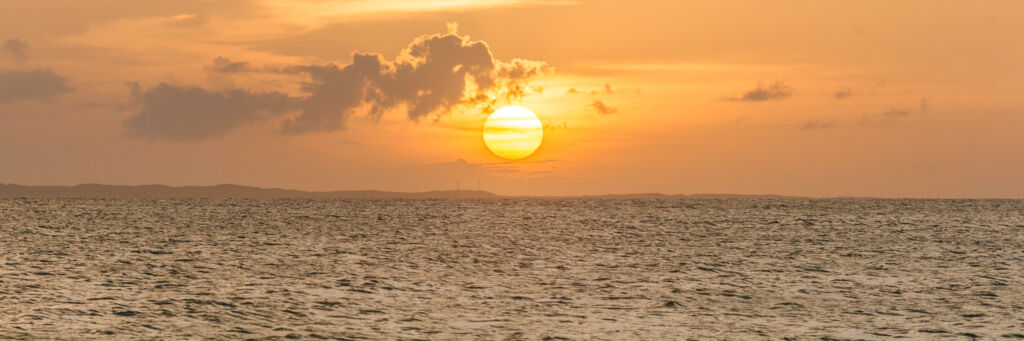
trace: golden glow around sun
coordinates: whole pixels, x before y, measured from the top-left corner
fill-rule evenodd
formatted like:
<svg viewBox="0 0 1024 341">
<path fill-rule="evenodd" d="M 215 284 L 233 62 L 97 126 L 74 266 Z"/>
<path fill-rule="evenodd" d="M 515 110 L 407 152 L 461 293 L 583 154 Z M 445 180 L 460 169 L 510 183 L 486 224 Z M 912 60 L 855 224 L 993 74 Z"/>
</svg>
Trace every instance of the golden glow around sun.
<svg viewBox="0 0 1024 341">
<path fill-rule="evenodd" d="M 496 156 L 510 160 L 522 159 L 533 154 L 543 141 L 543 127 L 541 122 L 535 114 L 526 108 L 515 106 L 507 106 L 496 111 L 487 118 L 483 128 L 483 138 L 486 145 Z"/>
</svg>

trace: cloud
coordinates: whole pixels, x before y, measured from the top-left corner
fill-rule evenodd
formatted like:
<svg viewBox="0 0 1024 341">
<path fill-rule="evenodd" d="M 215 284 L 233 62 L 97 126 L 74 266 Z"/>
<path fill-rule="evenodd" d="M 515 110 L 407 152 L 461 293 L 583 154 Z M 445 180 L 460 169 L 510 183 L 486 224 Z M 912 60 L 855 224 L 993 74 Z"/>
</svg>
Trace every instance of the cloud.
<svg viewBox="0 0 1024 341">
<path fill-rule="evenodd" d="M 835 99 L 839 100 L 851 97 L 853 94 L 852 89 L 848 88 L 842 88 L 834 92 L 832 97 Z"/>
<path fill-rule="evenodd" d="M 535 6 L 560 6 L 575 5 L 579 1 L 571 0 L 478 0 L 468 1 L 464 0 L 450 1 L 366 0 L 331 1 L 319 0 L 284 0 L 280 1 L 263 1 L 259 4 L 279 20 L 291 25 L 303 26 L 311 28 L 317 28 L 329 23 L 354 19 L 364 20 L 376 17 L 392 17 L 396 15 L 415 13 L 448 13 L 493 8 L 511 8 Z"/>
<path fill-rule="evenodd" d="M 51 100 L 61 95 L 72 92 L 73 88 L 69 84 L 68 79 L 49 70 L 38 69 L 26 71 L 17 70 L 13 71 L 4 71 L 0 70 L 0 103 L 5 102 L 19 100 L 31 100 L 44 101 Z"/>
<path fill-rule="evenodd" d="M 595 100 L 590 104 L 588 106 L 593 108 L 597 113 L 602 114 L 613 114 L 618 112 L 618 109 L 609 106 L 599 100 Z"/>
<path fill-rule="evenodd" d="M 302 114 L 286 122 L 282 128 L 283 132 L 290 134 L 310 132 L 326 132 L 344 129 L 348 118 L 356 113 L 356 109 L 364 102 L 373 101 L 379 104 L 373 106 L 371 116 L 380 117 L 386 108 L 397 105 L 397 101 L 379 94 L 370 84 L 378 82 L 384 67 L 379 56 L 366 54 L 355 54 L 351 64 L 341 68 L 334 65 L 301 67 L 301 72 L 308 74 L 311 79 L 302 85 L 302 90 L 310 94 L 301 105 Z"/>
<path fill-rule="evenodd" d="M 206 139 L 223 135 L 237 128 L 255 123 L 294 110 L 298 104 L 298 100 L 279 92 L 253 93 L 238 89 L 219 91 L 210 91 L 196 87 L 184 87 L 165 84 L 161 84 L 144 92 L 135 84 L 133 93 L 142 108 L 140 113 L 124 121 L 124 127 L 129 134 L 138 137 L 176 141 L 193 141 Z"/>
<path fill-rule="evenodd" d="M 61 95 L 74 91 L 67 78 L 47 69 L 23 70 L 6 70 L 0 69 L 0 103 L 21 100 L 50 101 Z M 28 43 L 17 38 L 6 40 L 0 48 L 0 54 L 9 57 L 19 66 L 27 60 Z"/>
<path fill-rule="evenodd" d="M 566 121 L 562 121 L 560 124 L 549 121 L 542 124 L 544 131 L 564 130 L 568 130 L 568 125 Z"/>
<path fill-rule="evenodd" d="M 884 112 L 872 114 L 865 114 L 862 118 L 862 123 L 866 125 L 880 125 L 893 122 L 893 121 L 907 117 L 914 111 L 910 109 L 899 109 L 893 108 Z"/>
<path fill-rule="evenodd" d="M 610 83 L 606 83 L 606 84 L 599 88 L 590 90 L 575 88 L 577 87 L 572 87 L 567 90 L 566 94 L 571 95 L 598 95 L 602 93 L 610 95 L 619 92 L 623 89 L 617 89 L 610 85 Z M 631 90 L 638 92 L 641 90 L 638 88 Z"/>
<path fill-rule="evenodd" d="M 213 60 L 211 65 L 206 67 L 205 69 L 211 72 L 226 73 L 236 73 L 253 71 L 252 65 L 248 62 L 233 62 L 229 59 L 222 57 L 218 57 Z"/>
<path fill-rule="evenodd" d="M 254 71 L 254 67 L 249 62 L 233 62 L 229 59 L 222 57 L 218 57 L 213 60 L 212 64 L 205 67 L 207 81 L 213 88 L 226 89 L 236 88 L 235 80 L 234 78 L 235 74 Z"/>
<path fill-rule="evenodd" d="M 177 28 L 186 28 L 200 26 L 206 22 L 206 17 L 193 13 L 191 14 L 181 14 L 170 17 L 171 21 L 170 26 Z"/>
<path fill-rule="evenodd" d="M 2 49 L 4 55 L 8 56 L 14 60 L 18 64 L 24 63 L 27 58 L 27 54 L 28 44 L 24 40 L 16 39 L 9 39 L 3 44 Z"/>
<path fill-rule="evenodd" d="M 832 128 L 834 125 L 834 123 L 827 121 L 811 121 L 807 122 L 800 127 L 801 130 L 822 130 Z"/>
<path fill-rule="evenodd" d="M 882 117 L 889 118 L 899 118 L 908 116 L 912 111 L 913 110 L 907 109 L 891 109 L 881 114 Z"/>
<path fill-rule="evenodd" d="M 763 101 L 784 99 L 792 95 L 792 88 L 788 85 L 782 82 L 773 82 L 766 87 L 761 85 L 754 89 L 746 92 L 741 97 L 735 98 L 727 98 L 727 100 L 734 101 L 738 101 L 759 102 Z"/>
<path fill-rule="evenodd" d="M 143 136 L 171 139 L 200 139 L 220 135 L 260 117 L 251 114 L 262 110 L 273 114 L 293 109 L 299 113 L 282 122 L 281 133 L 296 134 L 344 130 L 351 116 L 364 113 L 377 122 L 386 111 L 402 108 L 410 120 L 418 121 L 426 117 L 438 119 L 454 110 L 465 108 L 489 112 L 496 105 L 513 101 L 543 88 L 528 86 L 531 79 L 551 72 L 552 68 L 544 62 L 516 59 L 506 62 L 494 59 L 486 42 L 471 40 L 454 32 L 418 37 L 393 60 L 387 60 L 377 53 L 354 52 L 351 64 L 340 66 L 335 64 L 256 68 L 244 62 L 233 62 L 225 58 L 217 58 L 207 71 L 222 74 L 245 72 L 268 72 L 301 75 L 309 78 L 300 85 L 303 96 L 291 97 L 278 93 L 252 94 L 237 89 L 225 92 L 212 92 L 197 88 L 179 88 L 163 84 L 144 95 L 142 112 L 125 123 L 126 127 Z M 187 103 L 187 108 L 162 101 L 162 97 L 174 97 Z M 175 124 L 148 124 L 159 122 L 170 122 L 172 117 Z M 212 120 L 217 123 L 209 127 L 207 120 Z M 450 31 L 458 28 L 454 25 L 449 25 Z M 290 105 L 276 105 L 286 101 Z M 274 104 L 269 108 L 259 107 Z"/>
</svg>

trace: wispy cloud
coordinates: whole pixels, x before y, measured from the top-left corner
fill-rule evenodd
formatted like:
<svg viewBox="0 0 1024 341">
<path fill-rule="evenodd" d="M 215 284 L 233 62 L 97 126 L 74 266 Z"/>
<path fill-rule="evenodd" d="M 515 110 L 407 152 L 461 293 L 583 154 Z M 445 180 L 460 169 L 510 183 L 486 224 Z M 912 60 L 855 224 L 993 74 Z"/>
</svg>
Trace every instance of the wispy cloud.
<svg viewBox="0 0 1024 341">
<path fill-rule="evenodd" d="M 0 49 L 4 55 L 9 57 L 14 60 L 15 64 L 20 64 L 24 63 L 27 58 L 27 54 L 28 44 L 24 41 L 16 38 L 14 39 L 9 39 L 2 45 L 2 49 Z"/>
<path fill-rule="evenodd" d="M 253 66 L 248 62 L 234 62 L 229 59 L 222 57 L 217 57 L 210 66 L 205 67 L 208 71 L 220 73 L 237 73 L 253 71 Z"/>
<path fill-rule="evenodd" d="M 833 98 L 838 100 L 845 99 L 850 97 L 854 94 L 853 93 L 852 89 L 845 87 L 835 91 L 832 95 Z"/>
<path fill-rule="evenodd" d="M 216 57 L 211 65 L 204 67 L 207 77 L 207 81 L 211 86 L 222 89 L 230 89 L 236 87 L 234 75 L 240 73 L 256 71 L 251 63 L 247 62 L 234 62 L 229 59 L 222 57 Z"/>
<path fill-rule="evenodd" d="M 822 121 L 811 121 L 807 122 L 800 126 L 800 130 L 821 130 L 828 129 L 834 127 L 834 123 L 830 121 Z"/>
<path fill-rule="evenodd" d="M 785 83 L 781 82 L 774 82 L 767 85 L 768 86 L 759 85 L 754 89 L 748 91 L 739 97 L 728 98 L 725 100 L 734 101 L 759 102 L 773 100 L 779 100 L 792 96 L 792 87 Z"/>
<path fill-rule="evenodd" d="M 613 87 L 610 83 L 606 83 L 598 88 L 590 88 L 589 90 L 586 88 L 570 87 L 566 92 L 567 95 L 597 95 L 601 94 L 610 95 L 619 94 L 629 92 L 639 93 L 641 89 L 639 88 L 632 88 L 626 89 Z"/>
<path fill-rule="evenodd" d="M 328 22 L 350 19 L 365 19 L 369 16 L 378 15 L 452 12 L 492 8 L 537 6 L 555 6 L 574 5 L 578 1 L 562 0 L 456 0 L 434 1 L 395 0 L 264 0 L 260 4 L 276 17 L 299 25 L 308 26 L 322 25 Z"/>
<path fill-rule="evenodd" d="M 618 113 L 618 109 L 612 107 L 599 100 L 595 100 L 590 104 L 588 106 L 594 109 L 597 113 L 605 115 L 610 114 Z"/>
<path fill-rule="evenodd" d="M 584 60 L 574 63 L 574 67 L 597 70 L 612 71 L 647 72 L 710 72 L 733 71 L 749 72 L 762 71 L 779 71 L 801 67 L 806 67 L 806 65 L 788 64 L 766 64 L 744 63 L 698 62 L 646 62 L 626 61 Z"/>
<path fill-rule="evenodd" d="M 909 116 L 913 113 L 913 109 L 899 109 L 893 108 L 880 113 L 864 114 L 862 117 L 861 123 L 867 125 L 884 125 Z"/>
</svg>

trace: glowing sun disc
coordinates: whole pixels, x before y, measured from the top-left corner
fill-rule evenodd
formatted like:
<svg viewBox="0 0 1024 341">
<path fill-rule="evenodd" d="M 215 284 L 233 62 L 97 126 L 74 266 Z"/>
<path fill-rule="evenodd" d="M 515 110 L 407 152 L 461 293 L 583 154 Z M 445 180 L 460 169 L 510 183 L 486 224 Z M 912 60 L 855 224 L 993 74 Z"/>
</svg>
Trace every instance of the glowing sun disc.
<svg viewBox="0 0 1024 341">
<path fill-rule="evenodd" d="M 535 114 L 526 108 L 515 106 L 507 106 L 496 111 L 487 118 L 483 128 L 483 139 L 489 150 L 497 156 L 509 160 L 515 160 L 525 158 L 533 154 L 541 144 L 543 139 L 543 127 L 541 122 Z"/>
</svg>

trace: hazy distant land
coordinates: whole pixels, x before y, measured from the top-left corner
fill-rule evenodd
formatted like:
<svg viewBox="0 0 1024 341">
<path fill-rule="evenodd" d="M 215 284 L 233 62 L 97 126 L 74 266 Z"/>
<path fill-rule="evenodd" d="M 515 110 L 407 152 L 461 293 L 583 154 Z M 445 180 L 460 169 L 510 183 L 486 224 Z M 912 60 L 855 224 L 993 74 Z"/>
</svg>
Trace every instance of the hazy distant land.
<svg viewBox="0 0 1024 341">
<path fill-rule="evenodd" d="M 228 184 L 209 186 L 186 186 L 178 187 L 162 185 L 144 185 L 136 186 L 85 184 L 73 186 L 27 186 L 7 184 L 0 186 L 0 198 L 179 198 L 366 198 L 370 199 L 425 198 L 481 198 L 498 197 L 495 194 L 483 191 L 465 190 L 430 191 L 426 192 L 394 192 L 370 190 L 352 191 L 332 191 L 318 192 L 272 188 L 262 188 Z"/>
<path fill-rule="evenodd" d="M 308 191 L 273 188 L 265 188 L 228 184 L 208 186 L 189 186 L 145 185 L 135 186 L 92 184 L 84 184 L 73 186 L 28 186 L 12 184 L 0 184 L 0 198 L 287 198 L 390 199 L 413 198 L 489 198 L 508 197 L 486 191 L 476 190 L 443 190 L 420 192 L 398 192 L 371 190 L 325 191 Z M 633 194 L 614 194 L 575 196 L 581 198 L 646 199 L 698 198 L 711 199 L 758 198 L 774 199 L 801 198 L 805 197 L 776 195 L 720 194 L 682 194 L 637 193 Z"/>
</svg>

